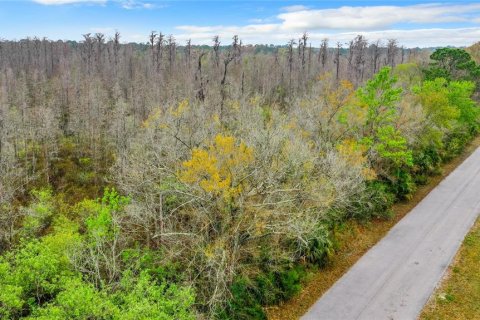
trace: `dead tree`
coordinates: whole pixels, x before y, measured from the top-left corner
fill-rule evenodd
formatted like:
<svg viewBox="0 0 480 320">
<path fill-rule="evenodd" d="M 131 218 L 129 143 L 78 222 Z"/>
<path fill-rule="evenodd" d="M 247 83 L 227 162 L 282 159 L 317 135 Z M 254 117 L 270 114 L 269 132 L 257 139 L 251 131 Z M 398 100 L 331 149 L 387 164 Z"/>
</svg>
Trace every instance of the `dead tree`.
<svg viewBox="0 0 480 320">
<path fill-rule="evenodd" d="M 220 119 L 223 120 L 224 110 L 224 105 L 226 98 L 227 94 L 226 85 L 226 80 L 228 71 L 228 67 L 230 63 L 234 58 L 234 55 L 232 51 L 229 51 L 227 55 L 224 59 L 224 70 L 222 79 L 220 83 L 221 102 L 220 107 Z"/>
<path fill-rule="evenodd" d="M 288 59 L 289 77 L 289 85 L 290 91 L 292 88 L 292 82 L 293 64 L 293 48 L 295 44 L 295 40 L 293 39 L 291 39 L 288 43 Z"/>
<path fill-rule="evenodd" d="M 236 63 L 238 63 L 238 59 L 240 55 L 240 44 L 238 35 L 234 35 L 232 39 L 233 40 L 232 45 L 232 49 L 234 57 Z"/>
<path fill-rule="evenodd" d="M 213 44 L 214 58 L 214 62 L 218 69 L 219 65 L 219 54 L 220 46 L 221 42 L 219 40 L 219 36 L 217 35 L 213 37 Z"/>
<path fill-rule="evenodd" d="M 308 34 L 305 32 L 304 32 L 299 42 L 299 50 L 301 50 L 301 60 L 302 70 L 306 69 L 305 68 L 306 60 L 305 55 L 305 51 L 307 46 Z"/>
<path fill-rule="evenodd" d="M 366 54 L 368 42 L 367 41 L 361 34 L 354 39 L 353 52 L 355 59 L 355 73 L 357 81 L 363 81 L 365 67 L 366 59 Z"/>
<path fill-rule="evenodd" d="M 149 40 L 151 55 L 151 62 L 153 67 L 155 64 L 155 53 L 154 48 L 155 50 L 155 43 L 157 35 L 155 31 L 152 31 L 149 36 Z"/>
<path fill-rule="evenodd" d="M 205 86 L 202 71 L 202 59 L 205 55 L 207 53 L 203 52 L 198 56 L 198 61 L 197 70 L 195 75 L 195 79 L 199 86 L 199 87 L 196 94 L 197 99 L 203 102 L 205 99 Z"/>
<path fill-rule="evenodd" d="M 119 58 L 118 60 L 119 55 L 120 45 L 120 34 L 117 30 L 114 35 L 113 42 L 113 52 L 115 69 L 115 73 L 117 72 L 118 64 Z"/>
<path fill-rule="evenodd" d="M 326 61 L 327 63 L 328 53 L 328 38 L 327 40 L 326 38 L 322 40 L 320 48 L 319 57 L 319 62 L 321 63 L 322 67 L 322 69 L 325 69 Z"/>
<path fill-rule="evenodd" d="M 165 40 L 165 36 L 161 33 L 163 32 L 159 32 L 159 34 L 158 34 L 155 46 L 156 48 L 156 68 L 157 72 L 160 72 L 161 68 L 161 64 L 163 59 L 163 53 Z"/>
<path fill-rule="evenodd" d="M 372 53 L 371 52 L 372 66 L 372 70 L 373 74 L 377 73 L 379 60 L 381 53 L 381 42 L 382 41 L 378 40 L 376 42 L 371 45 L 371 49 Z"/>
<path fill-rule="evenodd" d="M 348 57 L 347 56 L 348 66 L 348 67 L 349 72 L 352 68 L 352 64 L 354 51 L 354 40 L 352 40 L 347 44 L 349 44 Z"/>
<path fill-rule="evenodd" d="M 396 39 L 390 39 L 388 40 L 387 49 L 387 64 L 393 68 L 394 66 L 395 68 L 395 60 L 398 49 L 398 43 Z"/>
<path fill-rule="evenodd" d="M 105 35 L 101 33 L 97 33 L 95 34 L 96 50 L 96 63 L 98 72 L 101 69 L 102 65 L 102 60 L 104 48 L 105 39 Z"/>
<path fill-rule="evenodd" d="M 87 73 L 90 74 L 91 70 L 91 63 L 94 50 L 94 41 L 90 33 L 88 33 L 83 35 L 84 39 L 83 46 L 83 60 L 87 67 Z"/>
<path fill-rule="evenodd" d="M 312 47 L 311 42 L 309 46 L 308 57 L 308 70 L 307 74 L 309 77 L 311 72 L 311 68 L 312 52 Z"/>
<path fill-rule="evenodd" d="M 168 56 L 169 60 L 169 67 L 170 75 L 173 71 L 175 62 L 176 54 L 176 44 L 175 39 L 172 34 L 167 39 Z"/>
<path fill-rule="evenodd" d="M 337 44 L 335 52 L 334 62 L 336 65 L 336 78 L 337 82 L 339 80 L 340 64 L 340 53 L 342 46 L 343 45 L 339 42 L 337 42 Z"/>
<path fill-rule="evenodd" d="M 191 43 L 191 39 L 188 39 L 185 48 L 185 56 L 187 68 L 191 67 L 190 66 L 191 54 L 191 47 L 192 49 Z"/>
</svg>

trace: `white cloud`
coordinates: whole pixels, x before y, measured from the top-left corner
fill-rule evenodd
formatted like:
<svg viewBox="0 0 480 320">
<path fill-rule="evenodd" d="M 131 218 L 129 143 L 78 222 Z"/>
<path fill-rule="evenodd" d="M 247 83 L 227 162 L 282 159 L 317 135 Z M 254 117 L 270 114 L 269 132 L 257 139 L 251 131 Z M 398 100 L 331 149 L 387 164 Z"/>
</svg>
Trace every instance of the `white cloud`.
<svg viewBox="0 0 480 320">
<path fill-rule="evenodd" d="M 337 42 L 345 43 L 353 39 L 356 35 L 361 34 L 371 41 L 375 41 L 378 39 L 397 39 L 401 45 L 409 47 L 419 47 L 452 46 L 465 46 L 473 44 L 480 40 L 480 27 L 474 28 L 455 28 L 451 29 L 443 28 L 418 29 L 406 30 L 395 29 L 363 32 L 358 33 L 354 32 L 349 32 L 334 34 L 313 33 L 309 35 L 311 40 L 319 42 L 326 37 L 330 39 L 332 43 Z"/>
<path fill-rule="evenodd" d="M 149 9 L 162 8 L 167 7 L 167 5 L 161 4 L 157 4 L 149 2 L 140 1 L 136 0 L 120 0 L 120 4 L 122 8 L 127 9 Z"/>
<path fill-rule="evenodd" d="M 355 7 L 346 6 L 334 9 L 306 10 L 283 13 L 277 16 L 281 21 L 281 26 L 283 30 L 307 30 L 327 29 L 348 30 L 363 29 L 373 30 L 390 26 L 400 23 L 437 23 L 448 22 L 469 21 L 467 14 L 471 15 L 476 12 L 480 15 L 480 4 L 458 5 L 425 4 L 423 5 L 401 6 L 377 6 Z"/>
<path fill-rule="evenodd" d="M 112 2 L 116 2 L 120 6 L 125 9 L 148 9 L 163 8 L 168 5 L 151 2 L 148 2 L 136 0 L 111 0 Z M 99 4 L 103 5 L 107 3 L 108 0 L 31 0 L 34 2 L 45 5 L 55 5 L 76 4 Z"/>
<path fill-rule="evenodd" d="M 248 20 L 249 23 L 256 24 L 260 24 L 271 23 L 275 21 L 276 21 L 276 17 L 270 17 L 266 18 L 253 18 Z"/>
<path fill-rule="evenodd" d="M 90 3 L 105 4 L 107 0 L 33 0 L 34 2 L 45 5 L 58 5 L 71 4 L 86 3 Z"/>
<path fill-rule="evenodd" d="M 291 5 L 293 6 L 289 6 L 283 7 L 281 9 L 282 11 L 291 12 L 301 11 L 308 10 L 308 7 L 307 7 L 303 5 Z"/>
<path fill-rule="evenodd" d="M 246 43 L 263 43 L 284 44 L 290 39 L 298 39 L 305 30 L 309 33 L 310 40 L 317 41 L 327 37 L 334 42 L 338 41 L 343 42 L 350 40 L 358 34 L 363 34 L 370 40 L 396 38 L 404 45 L 414 47 L 423 47 L 447 45 L 454 45 L 461 46 L 471 44 L 480 40 L 480 27 L 464 27 L 448 28 L 448 22 L 467 22 L 471 25 L 480 19 L 480 4 L 424 4 L 407 6 L 385 6 L 343 7 L 332 9 L 311 9 L 301 6 L 295 6 L 282 8 L 285 12 L 279 14 L 275 22 L 266 23 L 262 22 L 245 25 L 179 26 L 175 28 L 182 33 L 175 37 L 180 40 L 192 39 L 195 43 L 210 44 L 213 36 L 218 35 L 228 43 L 235 33 Z M 445 26 L 441 28 L 435 28 L 440 22 Z"/>
<path fill-rule="evenodd" d="M 480 40 L 480 27 L 475 27 L 471 28 L 454 28 L 450 29 L 444 28 L 413 29 L 409 30 L 392 29 L 372 31 L 348 32 L 309 32 L 309 39 L 313 44 L 313 46 L 318 45 L 322 39 L 328 38 L 332 46 L 338 42 L 345 44 L 359 34 L 363 35 L 372 42 L 378 39 L 397 39 L 401 45 L 408 47 L 425 47 L 446 46 L 450 45 L 455 46 L 465 46 L 470 45 Z M 222 43 L 230 43 L 233 35 L 237 34 L 244 43 L 251 44 L 286 44 L 289 39 L 298 39 L 302 33 L 295 33 L 276 31 L 257 32 L 258 28 L 228 27 L 221 26 L 206 28 L 199 30 L 191 26 L 183 30 L 186 32 L 174 35 L 179 42 L 192 38 L 192 43 L 199 44 L 211 44 L 213 36 L 219 35 Z"/>
<path fill-rule="evenodd" d="M 208 26 L 204 27 L 198 26 L 177 26 L 176 29 L 189 33 L 212 33 L 213 35 L 216 33 L 232 33 L 232 37 L 235 32 L 239 34 L 261 34 L 273 32 L 278 29 L 278 24 L 250 24 L 252 25 L 238 26 L 224 26 L 220 25 L 216 26 Z"/>
</svg>

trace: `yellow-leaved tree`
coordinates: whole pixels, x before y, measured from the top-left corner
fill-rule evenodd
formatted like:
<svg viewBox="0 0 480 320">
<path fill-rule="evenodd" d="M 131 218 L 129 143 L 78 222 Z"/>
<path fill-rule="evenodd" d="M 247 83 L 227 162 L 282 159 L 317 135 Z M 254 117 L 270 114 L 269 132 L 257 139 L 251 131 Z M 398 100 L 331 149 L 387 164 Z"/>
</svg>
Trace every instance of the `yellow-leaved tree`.
<svg viewBox="0 0 480 320">
<path fill-rule="evenodd" d="M 365 180 L 373 180 L 376 178 L 376 174 L 374 170 L 370 166 L 367 156 L 365 154 L 367 150 L 366 146 L 361 144 L 357 141 L 353 139 L 346 139 L 337 146 L 337 150 L 342 158 L 350 165 L 357 168 L 361 169 L 362 175 Z"/>
<path fill-rule="evenodd" d="M 222 195 L 225 200 L 231 200 L 241 193 L 246 182 L 244 178 L 246 168 L 254 161 L 253 149 L 247 146 L 242 142 L 237 143 L 236 139 L 232 136 L 225 136 L 218 133 L 207 149 L 198 148 L 192 149 L 191 158 L 187 161 L 183 162 L 180 174 L 180 180 L 185 183 L 196 184 L 206 192 L 218 196 Z"/>
</svg>

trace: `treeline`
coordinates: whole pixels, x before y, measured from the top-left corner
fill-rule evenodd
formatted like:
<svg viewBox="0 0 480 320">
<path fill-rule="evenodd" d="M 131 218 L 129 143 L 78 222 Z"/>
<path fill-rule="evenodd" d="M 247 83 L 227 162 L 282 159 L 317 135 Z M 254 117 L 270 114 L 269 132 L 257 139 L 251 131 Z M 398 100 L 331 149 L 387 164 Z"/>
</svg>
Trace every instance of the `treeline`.
<svg viewBox="0 0 480 320">
<path fill-rule="evenodd" d="M 0 43 L 0 288 L 0 317 L 8 319 L 137 319 L 139 314 L 146 319 L 191 319 L 196 318 L 265 319 L 264 306 L 278 303 L 297 293 L 307 269 L 326 265 L 335 251 L 335 232 L 348 219 L 389 218 L 392 202 L 407 198 L 448 160 L 458 154 L 479 130 L 479 109 L 474 99 L 480 68 L 463 49 L 440 49 L 431 54 L 401 49 L 393 39 L 384 46 L 357 36 L 344 51 L 340 45 L 332 49 L 325 40 L 316 51 L 308 42 L 308 35 L 270 52 L 243 45 L 237 36 L 226 48 L 216 36 L 210 48 L 187 45 L 180 48 L 174 38 L 152 32 L 146 45 L 121 44 L 119 33 L 107 41 L 103 34 L 85 35 L 82 43 L 51 42 L 37 39 Z"/>
</svg>

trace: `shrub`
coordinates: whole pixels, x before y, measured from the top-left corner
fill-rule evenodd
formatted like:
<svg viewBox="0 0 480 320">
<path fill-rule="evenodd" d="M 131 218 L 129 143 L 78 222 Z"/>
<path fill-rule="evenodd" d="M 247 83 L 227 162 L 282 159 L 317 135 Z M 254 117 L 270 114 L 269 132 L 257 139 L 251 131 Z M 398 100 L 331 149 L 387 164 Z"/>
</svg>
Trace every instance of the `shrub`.
<svg viewBox="0 0 480 320">
<path fill-rule="evenodd" d="M 34 307 L 47 303 L 61 291 L 63 287 L 65 278 L 72 277 L 74 273 L 70 267 L 68 259 L 66 256 L 67 248 L 77 243 L 78 237 L 66 231 L 55 235 L 50 235 L 40 240 L 32 240 L 24 243 L 17 249 L 8 253 L 4 257 L 0 257 L 0 287 L 2 288 L 0 296 L 0 316 L 15 319 L 24 314 L 28 314 Z"/>
<path fill-rule="evenodd" d="M 442 159 L 440 154 L 438 148 L 432 145 L 428 145 L 420 150 L 414 152 L 413 160 L 414 164 L 413 171 L 413 177 L 416 184 L 426 184 L 429 176 L 439 174 L 439 170 Z"/>
<path fill-rule="evenodd" d="M 301 280 L 305 277 L 306 271 L 304 266 L 297 265 L 293 267 L 287 265 L 276 271 L 264 271 L 251 279 L 244 277 L 240 277 L 235 280 L 230 289 L 232 297 L 228 302 L 226 308 L 220 312 L 218 317 L 221 319 L 234 319 L 238 320 L 249 319 L 262 320 L 267 319 L 262 306 L 275 304 L 287 300 L 300 291 L 301 287 Z"/>
<path fill-rule="evenodd" d="M 186 320 L 195 319 L 194 314 L 190 311 L 194 301 L 194 297 L 191 290 L 187 287 L 183 288 L 173 284 L 169 284 L 165 282 L 156 282 L 149 273 L 148 270 L 144 270 L 137 277 L 128 272 L 124 273 L 123 277 L 120 283 L 120 288 L 117 293 L 113 295 L 114 302 L 119 305 L 120 312 L 118 319 L 132 320 L 141 319 L 152 319 L 167 320 L 171 319 Z"/>
<path fill-rule="evenodd" d="M 324 224 L 319 223 L 315 228 L 316 232 L 307 241 L 307 243 L 301 253 L 301 256 L 306 258 L 308 262 L 321 267 L 326 265 L 329 259 L 333 253 L 333 244 L 330 233 L 327 228 Z"/>
<path fill-rule="evenodd" d="M 391 207 L 395 200 L 395 196 L 389 189 L 386 183 L 378 180 L 375 180 L 366 182 L 366 188 L 364 193 L 354 201 L 350 210 L 348 217 L 350 217 L 361 221 L 365 221 L 374 217 L 389 218 L 392 214 Z"/>
<path fill-rule="evenodd" d="M 239 278 L 231 286 L 230 290 L 232 297 L 227 303 L 226 308 L 218 313 L 218 319 L 247 320 L 247 319 L 258 320 L 266 320 L 267 318 L 262 307 L 261 302 L 257 299 L 258 297 L 253 286 L 247 278 Z"/>
<path fill-rule="evenodd" d="M 410 170 L 403 168 L 398 168 L 395 173 L 395 180 L 389 182 L 389 188 L 394 195 L 395 195 L 397 199 L 402 200 L 409 199 L 416 189 L 416 185 L 412 176 Z"/>
<path fill-rule="evenodd" d="M 83 281 L 80 276 L 66 278 L 62 284 L 62 290 L 52 301 L 41 307 L 35 309 L 32 315 L 29 319 L 43 320 L 58 319 L 76 319 L 80 320 L 87 319 L 118 319 L 120 315 L 118 308 L 108 299 L 107 291 L 99 291 L 90 284 Z"/>
<path fill-rule="evenodd" d="M 25 217 L 23 223 L 23 234 L 26 236 L 31 236 L 38 235 L 49 226 L 52 220 L 53 213 L 54 209 L 52 198 L 52 189 L 41 189 L 39 190 L 32 190 L 31 193 L 34 200 L 32 202 L 28 207 L 24 209 L 24 213 Z"/>
</svg>

